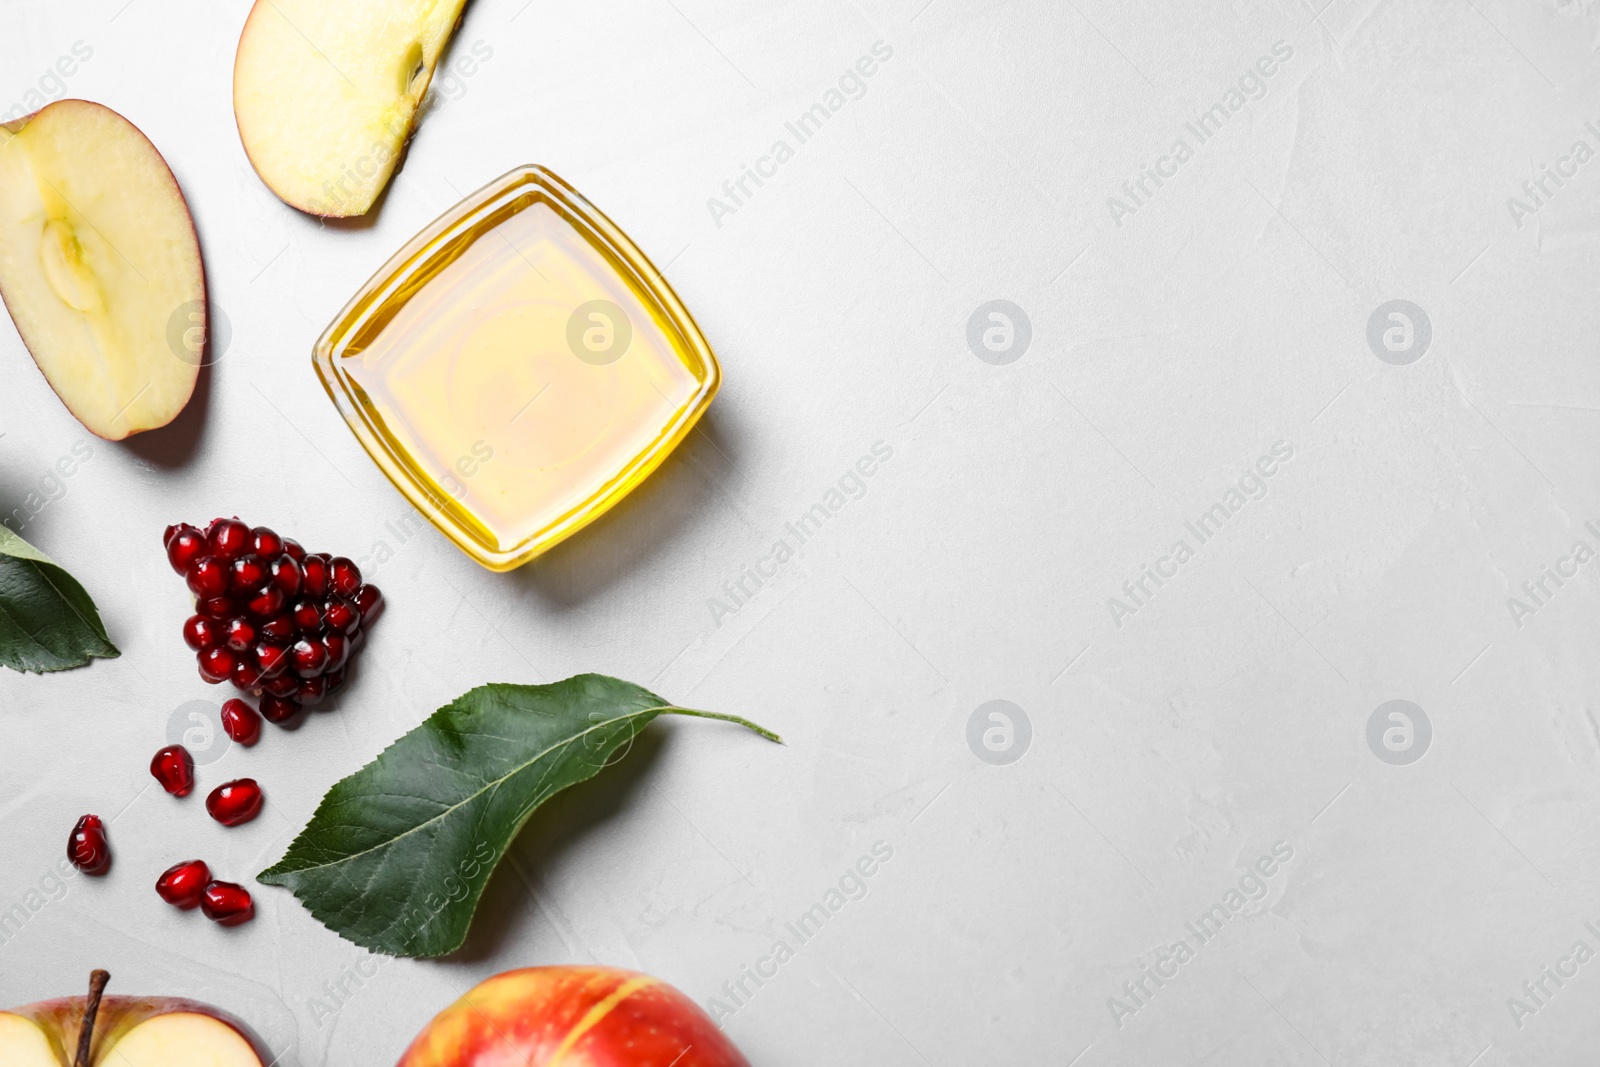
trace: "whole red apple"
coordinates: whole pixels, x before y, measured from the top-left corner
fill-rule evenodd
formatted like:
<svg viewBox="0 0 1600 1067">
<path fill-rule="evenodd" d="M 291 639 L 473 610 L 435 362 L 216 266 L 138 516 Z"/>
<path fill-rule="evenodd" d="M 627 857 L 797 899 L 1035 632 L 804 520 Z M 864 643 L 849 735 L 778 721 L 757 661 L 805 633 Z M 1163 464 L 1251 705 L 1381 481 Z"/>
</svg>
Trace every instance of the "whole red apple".
<svg viewBox="0 0 1600 1067">
<path fill-rule="evenodd" d="M 432 1020 L 403 1055 L 398 1067 L 597 1067 L 750 1067 L 749 1063 L 696 1004 L 669 984 L 647 975 L 605 967 L 540 967 L 508 971 L 482 982 Z"/>
</svg>

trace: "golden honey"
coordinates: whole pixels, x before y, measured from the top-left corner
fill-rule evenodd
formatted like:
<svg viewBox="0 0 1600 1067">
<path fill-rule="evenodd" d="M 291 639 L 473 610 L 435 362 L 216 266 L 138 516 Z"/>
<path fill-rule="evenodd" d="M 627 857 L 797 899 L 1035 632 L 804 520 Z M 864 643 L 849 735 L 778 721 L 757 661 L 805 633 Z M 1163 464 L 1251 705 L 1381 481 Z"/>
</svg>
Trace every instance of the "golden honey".
<svg viewBox="0 0 1600 1067">
<path fill-rule="evenodd" d="M 626 236 L 563 181 L 542 167 L 523 167 L 473 194 L 404 246 L 348 304 L 315 347 L 315 365 L 325 388 L 368 453 L 401 492 L 465 552 L 493 571 L 516 568 L 599 516 L 644 479 L 693 427 L 716 393 L 721 376 L 715 356 L 673 290 Z"/>
</svg>

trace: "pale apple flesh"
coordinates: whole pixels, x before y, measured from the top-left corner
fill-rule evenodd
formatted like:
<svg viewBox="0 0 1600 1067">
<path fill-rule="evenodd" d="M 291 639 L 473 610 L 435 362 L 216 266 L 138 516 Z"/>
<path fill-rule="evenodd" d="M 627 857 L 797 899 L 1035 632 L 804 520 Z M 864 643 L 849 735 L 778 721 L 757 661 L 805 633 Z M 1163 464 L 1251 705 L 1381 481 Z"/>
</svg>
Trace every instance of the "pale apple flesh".
<svg viewBox="0 0 1600 1067">
<path fill-rule="evenodd" d="M 173 346 L 174 317 L 184 320 L 180 337 L 204 336 L 206 313 L 204 272 L 198 241 L 184 195 L 160 154 L 136 127 L 107 107 L 80 100 L 63 100 L 0 128 L 0 294 L 26 347 L 64 405 L 93 433 L 113 441 L 170 423 L 191 398 L 202 360 L 199 352 Z"/>
<path fill-rule="evenodd" d="M 461 17 L 466 0 L 257 0 L 243 29 L 235 61 L 234 104 L 236 121 L 247 156 L 264 183 L 287 204 L 312 214 L 333 217 L 359 216 L 370 210 L 393 174 L 437 65 Z"/>
<path fill-rule="evenodd" d="M 646 975 L 605 967 L 538 967 L 505 972 L 479 984 L 432 1020 L 403 1055 L 398 1067 L 555 1067 L 750 1067 L 749 1062 L 695 1003 L 667 983 Z"/>
<path fill-rule="evenodd" d="M 101 1000 L 90 1056 L 91 1067 L 262 1067 L 268 1060 L 245 1025 L 218 1010 L 183 999 L 109 996 Z M 73 997 L 39 1003 L 0 1013 L 0 1065 L 7 1067 L 71 1067 L 84 1011 L 85 997 Z"/>
</svg>

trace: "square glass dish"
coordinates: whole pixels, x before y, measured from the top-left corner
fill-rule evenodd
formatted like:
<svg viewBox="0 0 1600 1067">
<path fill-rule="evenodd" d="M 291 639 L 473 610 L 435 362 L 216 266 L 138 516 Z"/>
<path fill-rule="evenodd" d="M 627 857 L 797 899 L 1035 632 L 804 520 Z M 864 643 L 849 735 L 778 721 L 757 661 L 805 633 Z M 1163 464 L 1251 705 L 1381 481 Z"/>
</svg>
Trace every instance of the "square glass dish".
<svg viewBox="0 0 1600 1067">
<path fill-rule="evenodd" d="M 461 202 L 402 247 L 352 299 L 316 344 L 314 359 L 318 377 L 354 434 L 397 489 L 467 554 L 492 571 L 519 567 L 601 515 L 652 472 L 695 424 L 717 393 L 721 373 L 714 353 L 669 284 L 621 230 L 552 172 L 531 165 L 514 170 Z"/>
</svg>

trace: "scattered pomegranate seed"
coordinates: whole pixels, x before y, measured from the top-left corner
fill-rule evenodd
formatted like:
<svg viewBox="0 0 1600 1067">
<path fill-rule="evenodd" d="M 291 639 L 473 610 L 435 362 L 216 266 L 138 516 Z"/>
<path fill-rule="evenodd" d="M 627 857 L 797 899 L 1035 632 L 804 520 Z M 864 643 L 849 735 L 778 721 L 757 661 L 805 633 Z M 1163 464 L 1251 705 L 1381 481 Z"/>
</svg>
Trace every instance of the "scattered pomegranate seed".
<svg viewBox="0 0 1600 1067">
<path fill-rule="evenodd" d="M 231 560 L 245 554 L 252 545 L 254 536 L 250 528 L 236 519 L 216 519 L 207 533 L 208 547 L 213 554 L 225 560 Z"/>
<path fill-rule="evenodd" d="M 306 558 L 306 553 L 303 547 L 296 540 L 285 538 L 283 541 L 283 551 L 296 561 L 302 561 Z"/>
<path fill-rule="evenodd" d="M 242 778 L 222 784 L 214 789 L 206 798 L 206 808 L 211 817 L 226 826 L 236 826 L 254 819 L 260 812 L 263 802 L 263 793 L 258 783 L 252 778 Z"/>
<path fill-rule="evenodd" d="M 200 901 L 201 910 L 206 917 L 225 926 L 233 926 L 249 921 L 254 916 L 253 901 L 248 891 L 238 884 L 219 881 L 212 881 L 205 885 Z"/>
<path fill-rule="evenodd" d="M 211 880 L 210 870 L 203 860 L 192 860 L 179 863 L 169 868 L 157 879 L 156 890 L 164 901 L 181 909 L 192 909 L 201 903 L 206 886 Z"/>
<path fill-rule="evenodd" d="M 283 552 L 283 539 L 275 532 L 264 526 L 255 528 L 252 532 L 252 551 L 264 559 L 271 559 Z"/>
<path fill-rule="evenodd" d="M 282 695 L 269 694 L 261 698 L 260 713 L 266 720 L 277 725 L 288 723 L 296 717 L 301 709 L 299 705 L 289 698 L 299 689 L 299 681 L 292 675 L 285 675 L 281 680 L 285 680 L 289 683 L 287 692 Z"/>
<path fill-rule="evenodd" d="M 99 816 L 88 813 L 78 820 L 69 838 L 67 855 L 71 863 L 83 873 L 94 875 L 102 874 L 109 868 L 112 856 L 105 828 Z"/>
<path fill-rule="evenodd" d="M 213 647 L 201 652 L 199 658 L 200 676 L 209 683 L 218 684 L 228 679 L 231 675 L 237 661 L 234 653 L 224 647 Z"/>
<path fill-rule="evenodd" d="M 221 721 L 224 731 L 231 740 L 248 747 L 256 743 L 261 733 L 261 716 L 244 701 L 234 697 L 223 704 L 220 713 Z"/>
<path fill-rule="evenodd" d="M 223 635 L 213 620 L 200 615 L 195 615 L 186 620 L 183 630 L 184 640 L 194 651 L 201 651 L 208 648 L 223 642 Z"/>
<path fill-rule="evenodd" d="M 302 680 L 294 698 L 300 705 L 307 707 L 314 706 L 322 701 L 327 692 L 327 676 L 321 675 Z"/>
<path fill-rule="evenodd" d="M 159 750 L 151 760 L 150 772 L 168 793 L 178 798 L 191 794 L 194 783 L 194 764 L 190 754 L 183 745 L 170 745 Z"/>
</svg>

